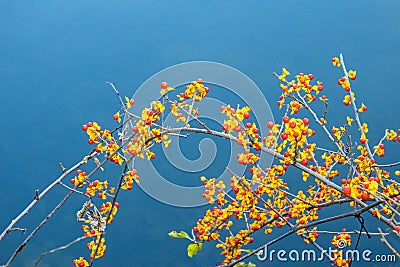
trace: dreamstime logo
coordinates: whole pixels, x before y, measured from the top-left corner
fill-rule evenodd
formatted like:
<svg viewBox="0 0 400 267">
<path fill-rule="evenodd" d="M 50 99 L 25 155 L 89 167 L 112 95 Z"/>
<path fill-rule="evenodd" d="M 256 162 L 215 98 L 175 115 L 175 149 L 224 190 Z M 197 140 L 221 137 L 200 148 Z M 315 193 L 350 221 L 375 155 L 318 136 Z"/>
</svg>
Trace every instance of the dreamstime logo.
<svg viewBox="0 0 400 267">
<path fill-rule="evenodd" d="M 337 244 L 338 249 L 342 249 L 346 247 L 347 247 L 348 243 L 346 242 L 349 242 L 345 239 L 341 238 L 342 239 L 338 239 L 336 242 L 336 246 Z"/>
<path fill-rule="evenodd" d="M 236 105 L 231 99 L 239 99 L 252 109 L 252 120 L 260 125 L 260 135 L 264 137 L 263 130 L 266 122 L 274 120 L 268 103 L 261 91 L 253 81 L 243 73 L 232 67 L 219 63 L 203 61 L 196 61 L 179 64 L 167 68 L 157 73 L 144 82 L 134 94 L 132 98 L 136 100 L 136 104 L 132 106 L 129 113 L 138 114 L 150 105 L 150 101 L 160 99 L 160 83 L 166 80 L 171 87 L 177 88 L 184 86 L 201 77 L 206 85 L 212 90 L 223 90 L 223 97 L 213 97 L 212 92 L 200 102 L 195 103 L 195 108 L 199 108 L 201 120 L 207 119 L 221 126 L 225 117 L 220 111 L 220 107 L 227 104 Z M 141 177 L 140 187 L 153 198 L 167 204 L 180 207 L 194 207 L 203 205 L 208 202 L 202 197 L 204 186 L 189 187 L 175 184 L 168 180 L 169 173 L 162 173 L 153 161 L 144 161 L 134 165 Z M 179 136 L 171 136 L 171 146 L 162 150 L 167 161 L 161 164 L 168 164 L 184 172 L 195 173 L 200 177 L 204 171 L 214 163 L 218 153 L 216 144 L 211 136 L 204 135 L 204 139 L 190 149 L 198 149 L 201 156 L 193 160 L 186 157 L 180 148 Z M 230 143 L 230 157 L 227 167 L 238 175 L 243 175 L 246 167 L 237 163 L 236 155 L 243 150 L 239 145 Z M 173 115 L 169 113 L 164 116 L 164 125 L 174 127 L 183 126 L 176 123 Z M 222 180 L 225 184 L 229 184 L 230 173 L 225 167 L 223 172 L 216 178 Z M 272 162 L 272 157 L 262 154 L 260 161 L 264 167 L 269 167 Z M 132 130 L 128 128 L 127 136 L 132 135 Z M 129 167 L 133 169 L 133 162 Z"/>
</svg>

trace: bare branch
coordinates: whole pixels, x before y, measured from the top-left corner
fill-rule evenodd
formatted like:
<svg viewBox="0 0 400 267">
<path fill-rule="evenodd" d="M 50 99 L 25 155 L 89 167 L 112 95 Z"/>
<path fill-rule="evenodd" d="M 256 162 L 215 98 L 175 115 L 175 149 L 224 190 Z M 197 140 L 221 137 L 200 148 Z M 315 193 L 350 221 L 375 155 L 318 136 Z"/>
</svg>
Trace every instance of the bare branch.
<svg viewBox="0 0 400 267">
<path fill-rule="evenodd" d="M 84 239 L 86 239 L 86 237 L 84 236 L 82 236 L 75 239 L 67 244 L 51 250 L 45 252 L 41 254 L 41 255 L 36 261 L 33 266 L 34 267 L 36 267 L 44 257 L 55 252 L 66 249 Z"/>
<path fill-rule="evenodd" d="M 378 230 L 380 234 L 381 238 L 381 242 L 385 244 L 398 258 L 400 258 L 400 254 L 398 252 L 387 240 L 384 235 L 384 234 L 380 228 L 378 228 Z"/>
<path fill-rule="evenodd" d="M 62 175 L 55 180 L 38 195 L 37 199 L 35 198 L 18 216 L 14 219 L 11 222 L 0 235 L 0 241 L 5 237 L 8 232 L 8 228 L 9 229 L 13 228 L 16 223 L 21 219 L 35 206 L 39 199 L 43 198 L 48 192 L 68 175 L 73 172 L 77 169 L 82 165 L 85 164 L 86 158 L 85 156 L 85 159 L 84 159 L 77 163 L 72 167 L 64 172 L 63 173 Z M 87 156 L 87 157 L 91 158 L 97 153 L 93 152 Z"/>
</svg>

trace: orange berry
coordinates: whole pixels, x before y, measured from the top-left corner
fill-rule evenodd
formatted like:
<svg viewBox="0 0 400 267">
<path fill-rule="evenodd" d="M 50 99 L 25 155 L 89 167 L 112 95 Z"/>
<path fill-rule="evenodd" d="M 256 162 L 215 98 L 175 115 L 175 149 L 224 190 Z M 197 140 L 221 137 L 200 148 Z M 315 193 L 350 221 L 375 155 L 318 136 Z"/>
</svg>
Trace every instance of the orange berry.
<svg viewBox="0 0 400 267">
<path fill-rule="evenodd" d="M 161 83 L 160 87 L 163 89 L 167 89 L 168 87 L 168 83 L 164 81 L 164 82 Z"/>
<path fill-rule="evenodd" d="M 351 188 L 349 186 L 345 186 L 343 189 L 343 192 L 344 194 L 349 196 L 351 192 Z"/>
</svg>

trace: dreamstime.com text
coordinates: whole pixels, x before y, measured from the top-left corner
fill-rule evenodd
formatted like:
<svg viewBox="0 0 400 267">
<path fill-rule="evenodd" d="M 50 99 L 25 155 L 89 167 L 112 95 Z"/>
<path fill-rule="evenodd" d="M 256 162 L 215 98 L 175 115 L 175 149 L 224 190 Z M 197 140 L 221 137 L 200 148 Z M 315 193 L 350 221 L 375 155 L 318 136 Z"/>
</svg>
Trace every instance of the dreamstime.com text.
<svg viewBox="0 0 400 267">
<path fill-rule="evenodd" d="M 265 248 L 258 255 L 258 259 L 261 261 L 269 261 L 271 262 L 276 261 L 285 262 L 289 261 L 296 262 L 314 262 L 323 261 L 327 260 L 327 256 L 332 262 L 334 259 L 333 257 L 335 250 L 331 248 L 317 252 L 313 250 L 297 250 L 293 249 L 289 251 L 283 249 L 277 250 L 273 249 L 269 251 Z M 358 262 L 362 261 L 367 262 L 396 262 L 396 256 L 393 254 L 375 254 L 370 250 L 367 249 L 362 251 L 349 249 L 344 251 L 343 252 L 343 258 Z"/>
</svg>

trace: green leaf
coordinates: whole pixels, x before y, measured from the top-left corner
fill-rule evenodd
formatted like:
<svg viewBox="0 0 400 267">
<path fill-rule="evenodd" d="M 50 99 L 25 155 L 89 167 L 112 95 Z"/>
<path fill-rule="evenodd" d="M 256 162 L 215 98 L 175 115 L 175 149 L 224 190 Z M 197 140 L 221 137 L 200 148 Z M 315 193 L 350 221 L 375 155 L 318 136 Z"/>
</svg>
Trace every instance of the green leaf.
<svg viewBox="0 0 400 267">
<path fill-rule="evenodd" d="M 182 231 L 181 231 L 178 233 L 177 231 L 173 231 L 167 234 L 169 235 L 169 236 L 173 238 L 185 238 L 190 239 L 188 234 L 186 232 Z"/>
<path fill-rule="evenodd" d="M 250 253 L 254 251 L 253 249 L 241 249 L 239 250 L 246 253 Z"/>
<path fill-rule="evenodd" d="M 235 264 L 234 267 L 256 267 L 256 266 L 255 264 L 251 262 L 247 263 L 243 262 L 238 262 L 240 263 Z"/>
<path fill-rule="evenodd" d="M 187 248 L 188 256 L 191 258 L 197 254 L 202 248 L 203 243 L 192 243 L 194 244 L 189 244 Z"/>
</svg>

